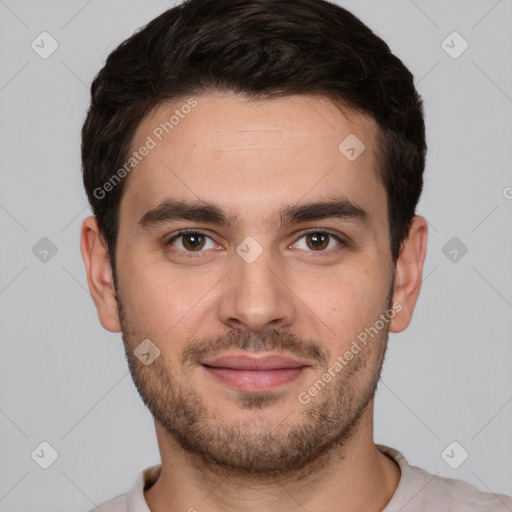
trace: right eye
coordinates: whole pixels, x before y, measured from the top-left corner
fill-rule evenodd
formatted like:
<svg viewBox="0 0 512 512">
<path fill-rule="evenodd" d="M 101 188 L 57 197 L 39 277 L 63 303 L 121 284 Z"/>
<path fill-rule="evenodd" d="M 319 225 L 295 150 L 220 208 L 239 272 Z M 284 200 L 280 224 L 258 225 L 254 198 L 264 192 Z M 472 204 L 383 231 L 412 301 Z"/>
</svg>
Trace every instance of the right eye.
<svg viewBox="0 0 512 512">
<path fill-rule="evenodd" d="M 165 246 L 172 246 L 172 253 L 184 253 L 180 255 L 187 257 L 195 257 L 194 255 L 185 253 L 199 253 L 206 252 L 202 250 L 207 245 L 208 239 L 211 243 L 213 245 L 205 249 L 209 249 L 215 248 L 215 244 L 211 237 L 200 231 L 196 230 L 182 230 L 167 241 Z M 179 248 L 177 250 L 174 242 L 178 241 Z"/>
</svg>

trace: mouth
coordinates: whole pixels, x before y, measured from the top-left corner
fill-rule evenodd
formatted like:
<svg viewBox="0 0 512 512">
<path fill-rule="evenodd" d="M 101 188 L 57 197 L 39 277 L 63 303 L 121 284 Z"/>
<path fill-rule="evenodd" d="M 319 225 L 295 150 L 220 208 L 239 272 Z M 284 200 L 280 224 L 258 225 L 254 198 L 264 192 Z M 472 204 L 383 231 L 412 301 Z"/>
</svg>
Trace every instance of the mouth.
<svg viewBox="0 0 512 512">
<path fill-rule="evenodd" d="M 246 354 L 235 354 L 231 353 L 211 360 L 206 360 L 201 363 L 204 369 L 217 380 L 237 390 L 249 392 L 266 391 L 273 389 L 295 380 L 310 367 L 310 365 L 293 358 L 275 354 L 258 357 L 250 356 Z"/>
</svg>

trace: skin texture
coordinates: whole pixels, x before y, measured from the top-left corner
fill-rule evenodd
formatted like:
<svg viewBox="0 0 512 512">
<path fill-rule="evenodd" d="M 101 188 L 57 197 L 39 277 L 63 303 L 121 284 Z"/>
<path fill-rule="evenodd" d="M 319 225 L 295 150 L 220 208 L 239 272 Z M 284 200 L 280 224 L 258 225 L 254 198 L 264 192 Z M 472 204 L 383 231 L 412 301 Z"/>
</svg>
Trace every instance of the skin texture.
<svg viewBox="0 0 512 512">
<path fill-rule="evenodd" d="M 187 510 L 299 511 L 304 510 L 345 511 L 381 511 L 390 500 L 398 484 L 401 472 L 394 462 L 376 449 L 373 439 L 373 399 L 387 345 L 388 332 L 399 332 L 408 327 L 420 289 L 427 235 L 426 219 L 415 217 L 395 267 L 391 259 L 386 191 L 377 173 L 376 124 L 371 118 L 315 96 L 292 96 L 270 101 L 250 101 L 234 94 L 215 93 L 194 97 L 198 104 L 158 142 L 129 174 L 120 207 L 120 221 L 116 252 L 117 299 L 107 252 L 93 216 L 83 221 L 82 248 L 90 290 L 104 329 L 122 333 L 128 362 L 138 391 L 153 415 L 162 461 L 161 478 L 144 494 L 152 512 Z M 205 358 L 234 351 L 261 355 L 262 351 L 292 356 L 308 366 L 297 379 L 265 392 L 241 392 L 217 380 L 199 363 Z M 237 218 L 237 224 L 229 227 L 205 221 L 175 220 L 141 226 L 140 219 L 168 198 L 213 203 Z M 352 217 L 301 221 L 278 226 L 276 214 L 286 206 L 343 198 L 367 212 L 366 223 Z M 164 104 L 148 115 L 138 128 L 132 147 L 140 148 L 161 124 L 186 102 Z M 394 306 L 393 315 L 357 354 L 333 375 L 332 368 L 361 332 L 373 325 Z M 355 134 L 367 148 L 354 162 L 346 158 L 337 147 L 349 134 Z M 160 355 L 147 367 L 132 352 L 147 338 L 159 348 Z M 250 236 L 258 243 L 262 253 L 250 264 L 236 251 Z M 307 403 L 300 403 L 299 393 L 306 392 L 331 368 L 331 380 Z M 169 242 L 181 229 L 196 229 L 207 236 L 183 237 Z M 337 235 L 343 242 L 321 236 L 326 233 Z"/>
</svg>

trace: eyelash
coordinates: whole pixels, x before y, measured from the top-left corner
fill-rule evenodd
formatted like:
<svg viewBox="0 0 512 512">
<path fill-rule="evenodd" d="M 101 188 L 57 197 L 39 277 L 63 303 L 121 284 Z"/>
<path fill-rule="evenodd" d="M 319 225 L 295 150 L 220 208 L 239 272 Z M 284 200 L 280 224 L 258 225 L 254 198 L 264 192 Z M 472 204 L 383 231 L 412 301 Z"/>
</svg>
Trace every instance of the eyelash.
<svg viewBox="0 0 512 512">
<path fill-rule="evenodd" d="M 172 247 L 172 243 L 176 240 L 186 235 L 197 234 L 201 235 L 213 241 L 209 235 L 200 230 L 191 229 L 189 230 L 182 230 L 165 242 L 165 246 Z M 309 230 L 311 231 L 304 232 L 292 245 L 296 244 L 299 239 L 311 234 L 325 234 L 335 239 L 341 246 L 345 247 L 349 244 L 340 237 L 329 231 L 321 230 Z M 184 257 L 191 258 L 200 257 L 205 252 L 204 250 L 196 251 L 179 250 L 173 249 L 172 253 L 180 253 Z M 306 251 L 309 252 L 317 252 L 320 254 L 340 250 L 335 248 L 335 249 L 316 251 Z"/>
</svg>

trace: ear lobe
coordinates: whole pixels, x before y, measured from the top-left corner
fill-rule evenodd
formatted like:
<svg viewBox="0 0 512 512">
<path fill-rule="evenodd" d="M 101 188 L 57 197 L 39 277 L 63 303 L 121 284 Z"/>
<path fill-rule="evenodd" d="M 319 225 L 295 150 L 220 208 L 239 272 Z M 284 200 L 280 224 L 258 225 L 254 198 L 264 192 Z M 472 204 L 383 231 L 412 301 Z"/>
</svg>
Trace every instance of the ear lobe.
<svg viewBox="0 0 512 512">
<path fill-rule="evenodd" d="M 398 303 L 402 307 L 392 320 L 390 324 L 390 332 L 400 332 L 406 329 L 410 323 L 418 296 L 421 288 L 423 268 L 426 252 L 428 227 L 425 219 L 420 216 L 415 216 L 412 220 L 407 238 L 404 241 L 398 258 L 396 263 L 395 274 L 395 285 L 393 297 L 393 304 Z"/>
<path fill-rule="evenodd" d="M 81 233 L 81 252 L 85 264 L 89 289 L 93 300 L 96 306 L 101 325 L 107 330 L 113 332 L 121 332 L 121 327 L 119 319 L 117 302 L 115 298 L 115 290 L 110 262 L 106 245 L 100 231 L 95 216 L 90 216 L 83 221 Z"/>
</svg>

